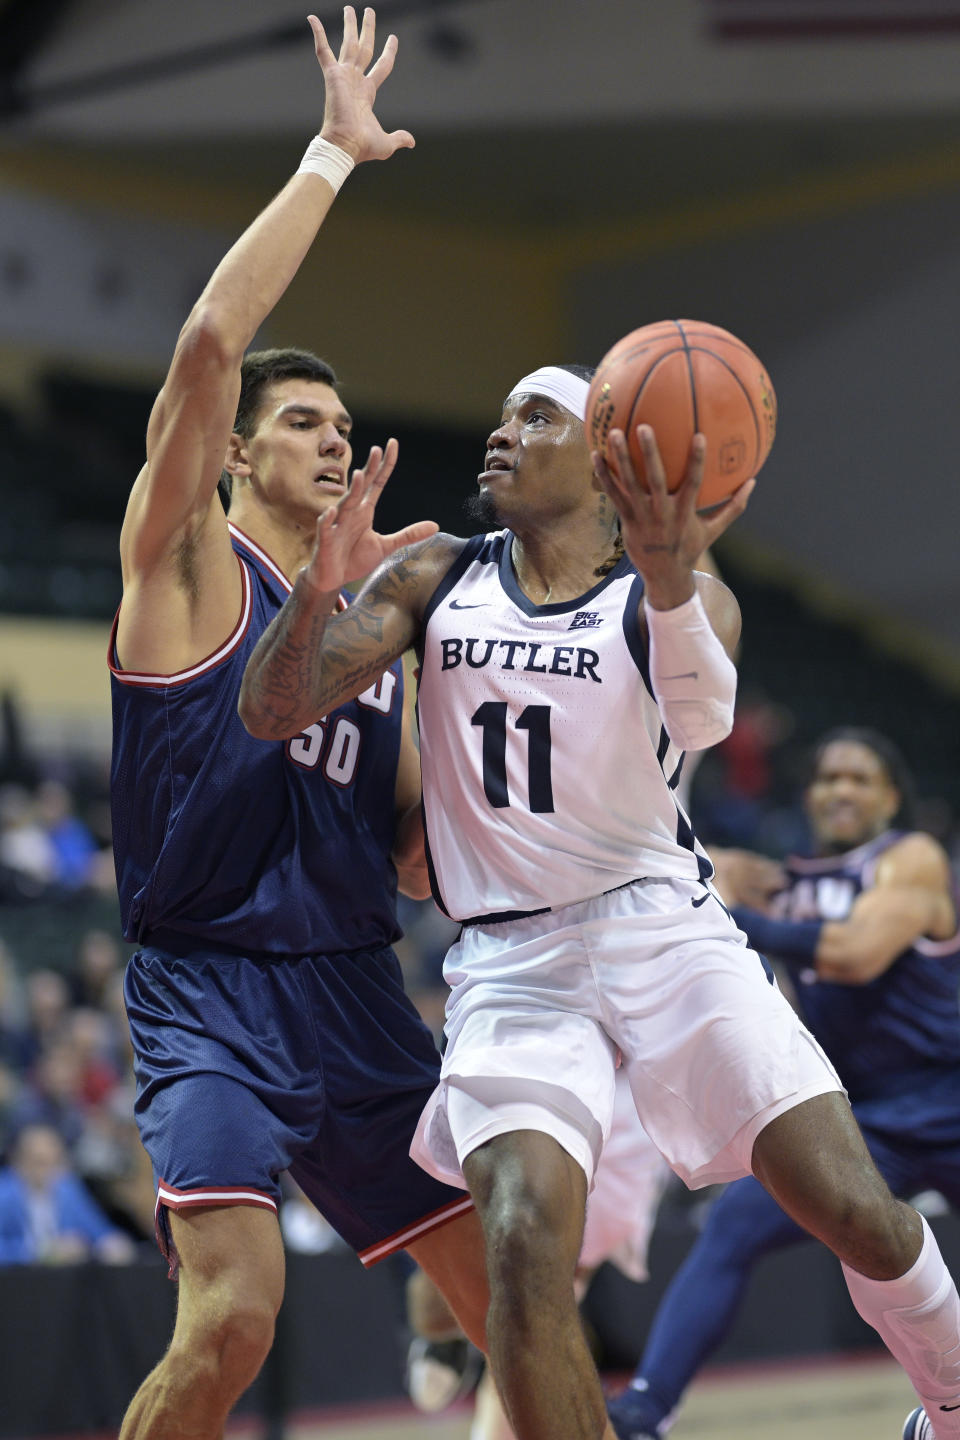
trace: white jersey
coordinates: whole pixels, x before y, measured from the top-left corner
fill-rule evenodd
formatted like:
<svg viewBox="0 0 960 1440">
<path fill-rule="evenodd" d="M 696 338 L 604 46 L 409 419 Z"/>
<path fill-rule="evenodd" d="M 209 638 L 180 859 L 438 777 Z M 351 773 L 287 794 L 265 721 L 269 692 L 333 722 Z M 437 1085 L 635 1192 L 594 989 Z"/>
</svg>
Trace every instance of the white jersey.
<svg viewBox="0 0 960 1440">
<path fill-rule="evenodd" d="M 646 641 L 638 620 L 643 581 L 626 557 L 591 590 L 574 601 L 536 606 L 521 592 L 512 567 L 509 530 L 471 539 L 431 598 L 425 618 L 418 704 L 427 845 L 437 903 L 456 920 L 498 919 L 571 904 L 645 877 L 707 878 L 713 871 L 676 796 L 684 754 L 669 741 L 649 684 Z"/>
</svg>

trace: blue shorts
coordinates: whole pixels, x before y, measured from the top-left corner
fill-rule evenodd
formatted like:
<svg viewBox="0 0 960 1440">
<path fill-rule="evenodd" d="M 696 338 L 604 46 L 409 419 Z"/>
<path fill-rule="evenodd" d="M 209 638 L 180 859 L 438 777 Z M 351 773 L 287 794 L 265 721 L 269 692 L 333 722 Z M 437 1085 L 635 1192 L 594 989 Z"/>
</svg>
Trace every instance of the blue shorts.
<svg viewBox="0 0 960 1440">
<path fill-rule="evenodd" d="M 419 1116 L 437 1081 L 440 1065 L 433 1039 L 404 991 L 399 963 L 391 950 L 273 960 L 202 951 L 181 957 L 148 947 L 133 955 L 126 970 L 125 998 L 135 1056 L 137 1122 L 157 1183 L 157 1239 L 174 1270 L 176 1265 L 166 1211 L 213 1205 L 254 1205 L 278 1211 L 280 1171 L 287 1170 L 311 1201 L 367 1265 L 375 1262 L 473 1207 L 468 1195 L 431 1178 L 409 1158 L 409 1147 Z"/>
</svg>

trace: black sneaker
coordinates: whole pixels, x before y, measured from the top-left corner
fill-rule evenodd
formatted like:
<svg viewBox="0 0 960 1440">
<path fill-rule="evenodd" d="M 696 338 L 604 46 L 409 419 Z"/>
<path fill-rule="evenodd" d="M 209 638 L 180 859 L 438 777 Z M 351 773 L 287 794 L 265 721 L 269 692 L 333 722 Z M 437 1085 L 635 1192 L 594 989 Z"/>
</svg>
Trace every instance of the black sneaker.
<svg viewBox="0 0 960 1440">
<path fill-rule="evenodd" d="M 408 1351 L 405 1384 L 408 1395 L 415 1406 L 423 1412 L 434 1413 L 443 1410 L 473 1390 L 478 1383 L 483 1366 L 483 1356 L 465 1337 L 439 1341 L 417 1337 L 412 1340 Z"/>
<path fill-rule="evenodd" d="M 642 1392 L 628 1386 L 621 1394 L 607 1401 L 608 1417 L 618 1440 L 660 1440 L 659 1433 L 656 1427 L 652 1428 L 645 1415 L 645 1403 Z"/>
</svg>

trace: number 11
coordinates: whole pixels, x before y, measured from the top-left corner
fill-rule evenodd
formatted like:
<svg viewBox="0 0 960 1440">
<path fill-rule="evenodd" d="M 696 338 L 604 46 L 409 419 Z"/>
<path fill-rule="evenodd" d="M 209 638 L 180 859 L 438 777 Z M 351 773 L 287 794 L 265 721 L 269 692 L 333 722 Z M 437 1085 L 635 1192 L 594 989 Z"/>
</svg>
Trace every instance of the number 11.
<svg viewBox="0 0 960 1440">
<path fill-rule="evenodd" d="M 529 705 L 516 717 L 515 728 L 528 731 L 528 796 L 530 812 L 547 813 L 554 811 L 551 771 L 550 707 L 546 705 Z M 482 728 L 483 785 L 486 798 L 493 808 L 502 808 L 510 806 L 506 769 L 507 703 L 489 701 L 482 704 L 471 718 L 471 723 Z"/>
</svg>

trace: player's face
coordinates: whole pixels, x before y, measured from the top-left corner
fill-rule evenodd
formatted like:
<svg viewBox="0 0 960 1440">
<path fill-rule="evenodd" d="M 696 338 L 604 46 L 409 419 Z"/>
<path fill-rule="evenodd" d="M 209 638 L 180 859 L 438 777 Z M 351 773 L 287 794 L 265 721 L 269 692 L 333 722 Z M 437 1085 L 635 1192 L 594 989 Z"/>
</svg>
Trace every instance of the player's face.
<svg viewBox="0 0 960 1440">
<path fill-rule="evenodd" d="M 352 451 L 350 440 L 352 420 L 334 389 L 323 382 L 287 379 L 265 389 L 255 430 L 245 446 L 252 482 L 269 504 L 294 512 L 305 510 L 314 517 L 337 501 L 348 489 Z"/>
<path fill-rule="evenodd" d="M 580 508 L 593 497 L 591 460 L 582 422 L 564 407 L 544 397 L 530 394 L 513 397 L 505 406 L 500 423 L 488 438 L 484 469 L 478 477 L 479 492 L 505 524 L 538 517 L 555 518 Z"/>
<path fill-rule="evenodd" d="M 878 835 L 889 825 L 899 806 L 900 796 L 890 780 L 883 762 L 869 747 L 853 741 L 836 741 L 827 746 L 819 760 L 813 780 L 806 793 L 806 808 L 816 840 L 821 850 L 837 852 L 855 848 Z"/>
</svg>

